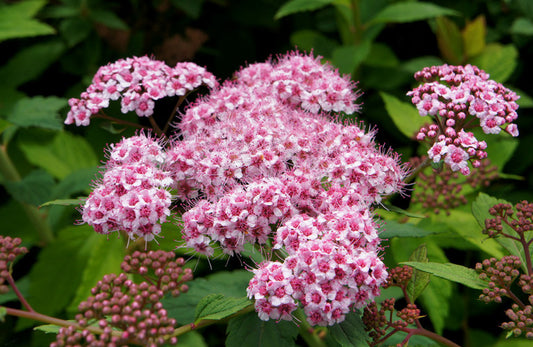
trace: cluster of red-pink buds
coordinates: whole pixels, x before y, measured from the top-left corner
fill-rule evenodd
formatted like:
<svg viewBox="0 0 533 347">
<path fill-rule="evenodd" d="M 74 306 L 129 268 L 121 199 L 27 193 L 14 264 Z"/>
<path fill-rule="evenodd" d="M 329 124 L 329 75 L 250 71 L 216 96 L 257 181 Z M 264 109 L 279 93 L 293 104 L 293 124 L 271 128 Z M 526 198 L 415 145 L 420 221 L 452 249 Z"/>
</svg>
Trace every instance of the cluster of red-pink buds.
<svg viewBox="0 0 533 347">
<path fill-rule="evenodd" d="M 526 232 L 533 230 L 533 204 L 525 200 L 515 205 L 516 210 L 516 214 L 511 204 L 503 203 L 496 204 L 489 209 L 489 213 L 495 218 L 490 218 L 485 220 L 485 228 L 484 230 L 491 238 L 499 235 L 515 239 L 518 241 L 526 242 L 528 246 L 533 242 L 533 238 L 530 234 L 529 239 L 526 238 Z M 515 231 L 518 235 L 508 235 L 504 229 L 505 224 Z"/>
<path fill-rule="evenodd" d="M 154 347 L 168 344 L 173 345 L 177 343 L 177 338 L 172 336 L 176 323 L 175 319 L 168 317 L 167 313 L 160 301 L 168 291 L 175 296 L 181 292 L 185 292 L 188 288 L 184 283 L 192 279 L 191 269 L 183 269 L 184 260 L 180 258 L 176 259 L 174 252 L 154 251 L 149 252 L 136 252 L 126 258 L 122 265 L 124 271 L 141 275 L 149 280 L 138 284 L 131 280 L 126 273 L 105 275 L 91 291 L 93 295 L 79 305 L 79 312 L 76 316 L 77 326 L 72 326 L 61 328 L 57 336 L 56 342 L 52 343 L 51 347 L 88 345 L 97 347 L 126 346 L 133 344 Z"/>
<path fill-rule="evenodd" d="M 416 137 L 419 141 L 428 140 L 432 146 L 428 152 L 429 158 L 436 163 L 443 161 L 454 171 L 459 171 L 466 176 L 471 172 L 467 162 L 471 162 L 473 167 L 478 167 L 482 159 L 486 158 L 487 154 L 485 150 L 487 146 L 485 141 L 480 141 L 467 129 L 479 126 L 487 134 L 499 134 L 502 129 L 513 136 L 518 136 L 518 127 L 513 122 L 517 117 L 518 105 L 515 101 L 520 97 L 501 84 L 489 79 L 489 75 L 475 66 L 457 66 L 443 65 L 424 68 L 415 74 L 415 79 L 423 83 L 408 93 L 421 116 L 429 116 L 433 118 L 433 124 L 421 128 Z"/>
<path fill-rule="evenodd" d="M 216 246 L 229 255 L 240 255 L 246 242 L 265 247 L 273 239 L 277 239 L 276 248 L 285 249 L 287 260 L 281 264 L 297 287 L 279 302 L 257 300 L 256 307 L 262 318 L 289 319 L 294 305 L 284 306 L 289 299 L 301 302 L 312 324 L 329 325 L 342 321 L 351 307 L 360 308 L 377 295 L 388 274 L 378 255 L 380 242 L 371 210 L 372 205 L 380 202 L 383 196 L 402 191 L 407 168 L 399 163 L 399 156 L 376 146 L 373 134 L 356 125 L 335 123 L 336 115 L 329 112 L 353 113 L 360 108 L 355 102 L 360 94 L 347 76 L 342 77 L 329 65 L 321 64 L 319 58 L 299 53 L 290 53 L 276 61 L 251 65 L 239 71 L 233 79 L 224 83 L 186 108 L 174 135 L 164 145 L 156 139 L 140 134 L 111 147 L 102 182 L 90 195 L 83 209 L 83 220 L 102 233 L 125 229 L 131 238 L 142 237 L 149 241 L 157 235 L 170 212 L 171 194 L 193 206 L 182 215 L 184 245 L 207 257 L 213 255 Z M 307 235 L 308 230 L 295 224 L 298 219 L 315 221 L 314 237 Z M 315 288 L 312 298 L 297 288 L 298 284 Z M 332 266 L 323 275 L 311 277 L 327 264 Z M 286 232 L 294 242 L 289 245 L 278 234 Z M 138 168 L 147 168 L 148 178 L 138 172 Z M 252 283 L 248 295 L 257 297 Z M 259 269 L 272 269 L 266 262 Z"/>
<path fill-rule="evenodd" d="M 147 117 L 153 114 L 155 101 L 165 97 L 182 96 L 202 85 L 214 88 L 218 83 L 211 73 L 207 72 L 204 68 L 189 62 L 179 62 L 174 68 L 167 66 L 164 62 L 145 57 L 125 58 L 101 67 L 93 78 L 92 83 L 81 95 L 80 99 L 73 98 L 69 100 L 70 110 L 65 121 L 66 124 L 89 125 L 91 116 L 98 113 L 102 109 L 107 108 L 112 100 L 121 100 L 121 113 L 135 111 L 139 117 Z"/>
<path fill-rule="evenodd" d="M 102 180 L 96 183 L 94 188 L 83 206 L 82 221 L 94 227 L 98 233 L 107 234 L 111 232 L 121 230 L 127 232 L 131 240 L 141 236 L 148 242 L 161 232 L 161 223 L 165 222 L 170 213 L 171 197 L 170 188 L 173 183 L 170 173 L 164 170 L 162 166 L 166 157 L 162 145 L 155 139 L 142 134 L 125 139 L 110 148 Z"/>
<path fill-rule="evenodd" d="M 479 299 L 487 303 L 493 301 L 498 303 L 502 303 L 502 297 L 508 297 L 514 301 L 511 308 L 505 312 L 510 321 L 502 323 L 501 327 L 506 330 L 510 331 L 514 336 L 519 336 L 523 335 L 529 339 L 533 339 L 533 276 L 521 273 L 522 262 L 518 256 L 511 255 L 505 256 L 500 260 L 493 258 L 484 260 L 482 263 L 475 264 L 480 278 L 488 282 L 488 288 L 484 289 Z M 521 297 L 512 292 L 512 287 L 517 278 L 518 280 L 518 286 L 527 297 L 528 301 L 524 303 Z"/>
<path fill-rule="evenodd" d="M 19 238 L 12 238 L 8 236 L 0 235 L 0 294 L 4 294 L 9 291 L 9 287 L 5 283 L 11 275 L 10 270 L 10 266 L 14 261 L 17 256 L 27 253 L 29 251 L 24 247 L 20 247 L 22 240 Z"/>
</svg>

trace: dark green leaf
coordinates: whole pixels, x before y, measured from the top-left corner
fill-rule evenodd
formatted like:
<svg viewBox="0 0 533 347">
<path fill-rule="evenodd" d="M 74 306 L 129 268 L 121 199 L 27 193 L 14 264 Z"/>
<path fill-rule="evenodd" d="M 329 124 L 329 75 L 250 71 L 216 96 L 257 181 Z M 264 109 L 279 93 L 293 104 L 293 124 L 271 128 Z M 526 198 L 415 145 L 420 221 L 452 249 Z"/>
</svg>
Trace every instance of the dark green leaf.
<svg viewBox="0 0 533 347">
<path fill-rule="evenodd" d="M 371 45 L 369 41 L 364 41 L 359 44 L 347 46 L 341 46 L 337 48 L 333 51 L 332 58 L 332 62 L 338 69 L 341 74 L 348 74 L 353 73 L 356 68 L 365 60 L 370 51 L 370 47 Z"/>
<path fill-rule="evenodd" d="M 58 40 L 54 41 L 36 44 L 21 50 L 14 55 L 7 63 L 0 68 L 0 79 L 4 87 L 10 86 L 14 88 L 19 86 L 38 77 L 44 71 L 55 61 L 56 61 L 66 48 L 65 44 Z M 39 59 L 34 58 L 39 56 Z"/>
<path fill-rule="evenodd" d="M 38 97 L 24 98 L 20 100 L 14 105 L 13 109 L 8 115 L 7 120 L 16 125 L 23 127 L 33 126 L 56 130 L 61 130 L 63 127 L 63 121 L 59 117 L 59 110 L 60 110 L 68 105 L 66 99 L 55 97 L 46 97 L 36 96 Z"/>
<path fill-rule="evenodd" d="M 364 346 L 368 346 L 367 340 L 368 336 L 365 330 L 365 327 L 361 319 L 361 316 L 359 312 L 351 312 L 346 315 L 346 319 L 344 321 L 329 328 L 329 331 L 332 336 L 341 346 L 346 347 L 350 346 L 353 347 Z"/>
<path fill-rule="evenodd" d="M 177 298 L 171 297 L 167 297 L 162 300 L 164 306 L 167 310 L 170 317 L 174 318 L 180 323 L 184 324 L 194 322 L 195 310 L 199 302 L 206 296 L 212 294 L 221 294 L 227 297 L 242 298 L 246 293 L 246 289 L 252 276 L 251 272 L 243 270 L 236 270 L 238 271 L 216 273 L 205 278 L 198 278 L 188 283 L 189 287 L 189 291 L 185 294 Z"/>
<path fill-rule="evenodd" d="M 410 139 L 416 134 L 424 124 L 432 122 L 430 118 L 420 116 L 416 108 L 411 103 L 403 102 L 394 96 L 380 91 L 380 95 L 384 102 L 387 112 L 400 132 Z"/>
<path fill-rule="evenodd" d="M 526 18 L 522 17 L 515 19 L 512 25 L 511 24 L 510 32 L 513 34 L 532 36 L 533 34 L 533 22 L 530 20 Z"/>
<path fill-rule="evenodd" d="M 445 60 L 450 63 L 455 64 L 461 64 L 463 60 L 463 42 L 462 35 L 458 27 L 453 21 L 445 17 L 440 17 L 436 19 L 436 33 L 438 46 Z"/>
<path fill-rule="evenodd" d="M 92 24 L 89 21 L 78 18 L 69 18 L 61 21 L 59 29 L 61 34 L 65 39 L 69 47 L 73 47 L 74 46 L 88 37 L 91 32 L 93 28 Z"/>
<path fill-rule="evenodd" d="M 104 10 L 93 10 L 91 13 L 91 19 L 98 23 L 102 24 L 112 29 L 127 30 L 128 28 L 127 24 L 118 16 L 114 13 L 110 11 Z"/>
<path fill-rule="evenodd" d="M 301 50 L 309 52 L 313 51 L 316 55 L 320 55 L 326 57 L 330 57 L 334 49 L 338 46 L 337 42 L 327 37 L 319 32 L 312 30 L 301 30 L 293 33 L 290 38 L 291 44 L 297 47 Z"/>
<path fill-rule="evenodd" d="M 98 165 L 98 160 L 92 148 L 85 138 L 65 132 L 58 132 L 52 139 L 45 142 L 38 138 L 33 139 L 28 137 L 20 138 L 19 145 L 29 162 L 43 168 L 56 177 L 62 179 L 77 170 L 85 168 L 93 168 Z"/>
<path fill-rule="evenodd" d="M 25 203 L 37 206 L 49 200 L 52 192 L 52 187 L 56 184 L 53 178 L 50 174 L 43 170 L 39 169 L 31 172 L 20 181 L 14 182 L 5 182 L 4 184 L 9 193 L 18 201 L 22 203 Z"/>
<path fill-rule="evenodd" d="M 477 66 L 490 74 L 490 78 L 501 83 L 505 82 L 510 76 L 515 69 L 518 63 L 518 50 L 513 44 L 504 45 L 497 43 L 492 43 L 487 45 L 484 51 L 479 55 L 471 60 L 472 64 Z"/>
<path fill-rule="evenodd" d="M 172 0 L 171 2 L 176 8 L 180 9 L 184 12 L 189 16 L 195 19 L 199 18 L 204 0 Z"/>
<path fill-rule="evenodd" d="M 402 264 L 411 266 L 418 271 L 424 272 L 455 282 L 459 283 L 474 289 L 479 289 L 488 288 L 488 283 L 480 279 L 478 274 L 475 270 L 463 266 L 450 263 L 444 263 L 446 264 L 430 262 L 408 261 L 410 262 L 403 262 Z"/>
<path fill-rule="evenodd" d="M 17 288 L 22 295 L 22 296 L 27 297 L 28 295 L 28 288 L 29 290 L 30 281 L 29 276 L 25 276 L 15 282 Z M 5 294 L 0 295 L 0 304 L 3 304 L 10 301 L 19 301 L 18 297 L 13 290 L 11 286 L 9 288 L 9 292 Z"/>
<path fill-rule="evenodd" d="M 295 344 L 295 340 L 298 333 L 298 326 L 292 322 L 284 321 L 277 322 L 272 320 L 266 321 L 261 321 L 258 317 L 256 312 L 252 312 L 248 314 L 234 318 L 228 323 L 227 332 L 226 347 L 254 346 L 267 347 L 293 347 Z"/>
<path fill-rule="evenodd" d="M 277 20 L 288 15 L 300 12 L 317 10 L 330 4 L 334 2 L 334 0 L 291 0 L 283 5 L 277 12 L 273 18 Z"/>
<path fill-rule="evenodd" d="M 205 319 L 208 320 L 220 320 L 228 317 L 240 311 L 245 308 L 253 305 L 253 302 L 246 297 L 239 298 L 227 297 L 221 294 L 211 294 L 201 299 L 196 308 L 195 317 L 195 322 Z"/>
<path fill-rule="evenodd" d="M 416 72 L 421 70 L 425 67 L 437 66 L 443 64 L 443 62 L 440 58 L 432 56 L 422 56 L 424 57 L 419 57 L 403 62 L 401 68 L 403 70 L 414 74 Z"/>
<path fill-rule="evenodd" d="M 369 53 L 364 61 L 365 65 L 376 67 L 395 67 L 399 65 L 399 60 L 396 56 L 394 52 L 390 47 L 385 44 L 379 43 L 372 43 L 371 48 Z"/>
<path fill-rule="evenodd" d="M 377 14 L 372 20 L 371 23 L 384 22 L 393 22 L 400 23 L 411 22 L 433 18 L 440 16 L 457 16 L 461 14 L 454 10 L 438 6 L 432 3 L 416 2 L 403 2 L 399 3 L 395 3 L 388 6 Z"/>
<path fill-rule="evenodd" d="M 430 281 L 430 274 L 415 269 L 411 279 L 407 286 L 407 293 L 412 302 L 415 302 L 416 300 L 422 293 L 428 285 Z M 422 244 L 412 253 L 409 259 L 412 262 L 428 263 L 427 252 L 427 248 L 425 244 Z"/>
</svg>

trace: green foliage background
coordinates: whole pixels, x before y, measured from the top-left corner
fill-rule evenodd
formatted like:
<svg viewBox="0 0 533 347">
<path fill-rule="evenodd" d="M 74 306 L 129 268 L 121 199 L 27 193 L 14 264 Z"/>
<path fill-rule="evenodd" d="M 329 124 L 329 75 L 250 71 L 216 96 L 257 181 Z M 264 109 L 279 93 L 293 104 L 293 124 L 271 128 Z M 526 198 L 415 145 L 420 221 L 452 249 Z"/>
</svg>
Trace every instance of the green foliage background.
<svg viewBox="0 0 533 347">
<path fill-rule="evenodd" d="M 16 264 L 14 274 L 23 293 L 39 312 L 72 319 L 77 307 L 104 273 L 118 272 L 125 249 L 124 240 L 98 235 L 88 226 L 72 226 L 79 217 L 71 202 L 86 195 L 104 157 L 103 147 L 134 131 L 101 120 L 84 129 L 63 125 L 69 97 L 77 97 L 87 87 L 98 67 L 124 57 L 150 55 L 171 65 L 186 59 L 202 65 L 222 80 L 247 63 L 262 61 L 295 48 L 322 56 L 344 73 L 351 73 L 363 91 L 363 110 L 357 119 L 379 129 L 378 141 L 402 153 L 406 159 L 422 152 L 410 138 L 422 122 L 405 94 L 414 85 L 413 73 L 425 66 L 444 64 L 475 64 L 521 95 L 518 124 L 520 140 L 503 137 L 489 138 L 489 158 L 499 165 L 500 178 L 480 195 L 475 190 L 468 193 L 469 204 L 445 214 L 432 214 L 404 198 L 391 201 L 411 214 L 396 214 L 379 209 L 378 214 L 387 220 L 385 258 L 389 267 L 407 261 L 422 263 L 452 263 L 471 267 L 483 257 L 507 255 L 513 245 L 485 239 L 479 224 L 489 203 L 499 197 L 513 203 L 523 199 L 533 201 L 533 154 L 532 86 L 533 68 L 533 2 L 528 0 L 418 1 L 368 0 L 255 0 L 119 0 L 25 0 L 0 3 L 0 130 L 1 137 L 0 166 L 0 234 L 21 237 L 31 253 Z M 498 326 L 505 318 L 502 307 L 483 304 L 476 299 L 480 291 L 433 276 L 411 289 L 430 318 L 423 322 L 438 332 L 467 346 L 519 346 L 520 341 L 505 341 Z M 181 324 L 193 321 L 196 304 L 208 294 L 221 294 L 239 302 L 251 274 L 245 271 L 227 272 L 241 267 L 238 260 L 214 260 L 211 265 L 201 259 L 190 262 L 197 278 L 191 285 L 191 292 L 166 304 Z M 180 339 L 180 346 L 222 345 L 225 341 L 230 346 L 239 345 L 243 333 L 261 328 L 274 345 L 294 345 L 294 326 L 258 326 L 254 319 L 244 316 L 225 325 L 218 325 Z M 31 329 L 37 322 L 9 317 L 0 326 L 0 345 L 43 346 L 53 339 L 53 335 Z M 357 330 L 357 324 L 348 319 L 345 326 L 332 329 L 331 345 L 353 345 L 353 337 L 344 332 Z M 174 225 L 164 227 L 165 238 L 156 248 L 173 249 L 180 232 Z M 164 122 L 174 105 L 161 103 L 156 110 Z M 17 305 L 12 293 L 0 297 L 1 304 Z M 411 257 L 422 243 L 427 247 L 427 257 Z M 428 340 L 419 339 L 416 344 L 432 345 Z M 143 121 L 129 114 L 126 119 L 136 122 Z M 396 296 L 394 292 L 384 291 L 384 297 Z M 40 206 L 55 199 L 61 203 Z"/>
</svg>

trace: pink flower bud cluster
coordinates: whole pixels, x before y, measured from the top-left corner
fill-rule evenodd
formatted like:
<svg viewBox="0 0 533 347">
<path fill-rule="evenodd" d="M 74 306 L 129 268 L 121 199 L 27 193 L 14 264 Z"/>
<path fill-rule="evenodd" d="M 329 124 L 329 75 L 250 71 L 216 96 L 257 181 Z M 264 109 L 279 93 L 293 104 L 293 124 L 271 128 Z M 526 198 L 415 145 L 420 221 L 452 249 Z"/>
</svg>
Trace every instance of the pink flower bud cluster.
<svg viewBox="0 0 533 347">
<path fill-rule="evenodd" d="M 518 105 L 515 101 L 520 97 L 501 84 L 489 79 L 489 75 L 475 66 L 457 66 L 443 65 L 425 68 L 415 74 L 415 79 L 424 83 L 407 93 L 422 116 L 431 116 L 434 120 L 433 124 L 421 128 L 416 137 L 420 141 L 427 140 L 433 145 L 428 152 L 429 157 L 436 163 L 442 160 L 454 171 L 458 171 L 467 176 L 470 172 L 468 161 L 475 167 L 480 166 L 480 160 L 486 158 L 486 143 L 477 139 L 472 132 L 464 131 L 468 127 L 480 126 L 485 134 L 498 134 L 503 129 L 513 136 L 518 136 L 518 128 L 513 122 L 517 117 Z"/>
<path fill-rule="evenodd" d="M 73 98 L 69 100 L 70 110 L 64 124 L 89 125 L 91 116 L 98 113 L 101 109 L 109 107 L 109 101 L 121 99 L 121 110 L 123 114 L 134 110 L 139 117 L 147 117 L 153 115 L 154 101 L 165 97 L 178 96 L 183 96 L 188 92 L 204 84 L 213 89 L 217 84 L 215 77 L 203 68 L 189 62 L 179 63 L 172 69 L 163 62 L 145 56 L 118 60 L 99 69 L 94 77 L 91 85 L 81 95 L 80 99 Z"/>
<path fill-rule="evenodd" d="M 155 140 L 143 134 L 141 134 L 122 140 L 119 144 L 111 146 L 109 156 L 102 179 L 88 197 L 83 207 L 82 221 L 94 227 L 95 231 L 104 234 L 119 230 L 126 231 L 131 239 L 142 237 L 148 242 L 161 232 L 161 223 L 165 222 L 170 213 L 171 195 L 168 190 L 173 182 L 169 173 L 161 168 L 161 164 L 165 161 L 165 154 L 160 144 Z"/>
<path fill-rule="evenodd" d="M 343 321 L 346 315 L 351 309 L 363 307 L 380 293 L 380 287 L 386 282 L 387 274 L 385 266 L 377 254 L 379 244 L 379 240 L 374 222 L 366 209 L 346 208 L 328 214 L 311 217 L 305 214 L 296 215 L 281 226 L 276 233 L 274 249 L 284 248 L 288 255 L 283 262 L 266 261 L 256 270 L 247 290 L 249 298 L 255 298 L 255 306 L 261 320 L 278 319 L 290 320 L 292 312 L 301 304 L 310 324 L 324 326 L 333 325 Z"/>
<path fill-rule="evenodd" d="M 19 238 L 12 238 L 8 236 L 0 235 L 0 294 L 4 294 L 8 292 L 9 288 L 5 281 L 11 276 L 10 271 L 10 264 L 12 264 L 17 256 L 27 253 L 28 251 L 26 247 L 20 247 L 22 240 Z"/>
<path fill-rule="evenodd" d="M 184 262 L 183 258 L 175 259 L 175 253 L 160 251 L 140 252 L 136 251 L 131 256 L 127 256 L 121 266 L 125 272 L 139 274 L 149 280 L 138 284 L 129 279 L 127 273 L 105 275 L 91 291 L 93 295 L 79 305 L 79 313 L 75 316 L 79 327 L 73 326 L 61 328 L 52 347 L 85 345 L 99 347 L 139 345 L 154 347 L 164 345 L 174 345 L 178 342 L 176 337 L 171 336 L 174 331 L 176 322 L 174 318 L 169 318 L 160 301 L 166 293 L 171 292 L 176 296 L 181 292 L 187 291 L 187 286 L 183 283 L 192 279 L 191 269 L 182 269 Z M 100 331 L 95 331 L 94 326 Z"/>
</svg>

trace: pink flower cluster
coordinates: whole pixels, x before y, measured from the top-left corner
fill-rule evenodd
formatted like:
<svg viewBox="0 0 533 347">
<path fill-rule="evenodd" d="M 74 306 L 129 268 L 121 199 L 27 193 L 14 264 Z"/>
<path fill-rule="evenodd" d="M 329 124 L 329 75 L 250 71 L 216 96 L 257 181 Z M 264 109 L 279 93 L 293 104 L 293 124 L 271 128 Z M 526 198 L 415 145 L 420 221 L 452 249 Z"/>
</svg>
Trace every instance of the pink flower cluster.
<svg viewBox="0 0 533 347">
<path fill-rule="evenodd" d="M 173 182 L 168 172 L 159 167 L 165 159 L 165 154 L 160 144 L 154 139 L 143 134 L 121 140 L 117 145 L 110 146 L 109 159 L 106 165 L 102 180 L 96 186 L 87 199 L 83 207 L 82 221 L 94 227 L 95 231 L 105 234 L 119 230 L 126 231 L 131 239 L 141 237 L 150 242 L 161 230 L 161 223 L 165 222 L 170 213 L 171 195 L 168 189 Z"/>
<path fill-rule="evenodd" d="M 81 95 L 80 99 L 73 98 L 69 100 L 70 110 L 64 124 L 89 125 L 91 115 L 96 114 L 102 109 L 108 107 L 111 100 L 121 99 L 121 110 L 123 114 L 134 110 L 141 117 L 151 116 L 155 105 L 154 101 L 165 97 L 180 96 L 203 85 L 213 88 L 218 84 L 213 75 L 201 67 L 189 62 L 179 63 L 172 69 L 163 62 L 145 56 L 123 59 L 119 60 L 111 64 L 101 67 L 94 77 L 91 85 Z"/>
<path fill-rule="evenodd" d="M 489 75 L 475 66 L 455 66 L 443 65 L 425 68 L 415 74 L 415 79 L 424 83 L 407 93 L 411 97 L 421 116 L 433 116 L 434 124 L 422 127 L 416 136 L 418 141 L 429 140 L 432 146 L 428 152 L 429 158 L 436 163 L 442 160 L 454 171 L 459 171 L 466 176 L 470 173 L 469 160 L 474 167 L 479 167 L 481 159 L 486 158 L 486 142 L 477 140 L 473 133 L 464 130 L 468 127 L 480 126 L 485 134 L 498 134 L 503 129 L 512 136 L 518 136 L 518 128 L 513 122 L 517 117 L 518 105 L 515 101 L 520 97 L 501 84 L 489 79 Z"/>
</svg>

